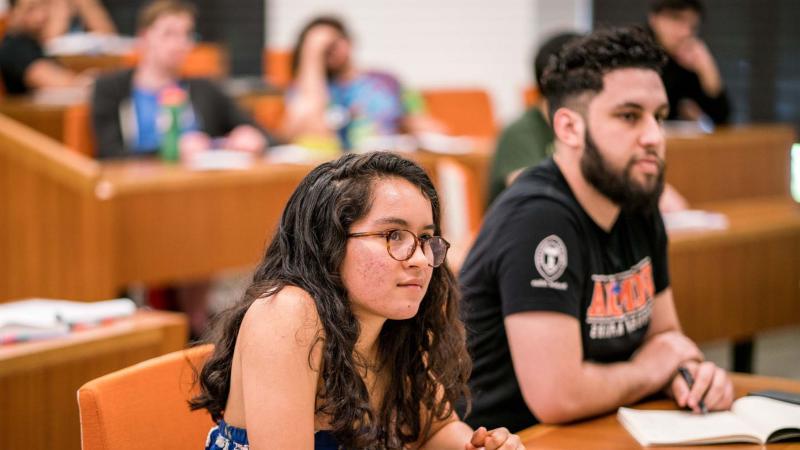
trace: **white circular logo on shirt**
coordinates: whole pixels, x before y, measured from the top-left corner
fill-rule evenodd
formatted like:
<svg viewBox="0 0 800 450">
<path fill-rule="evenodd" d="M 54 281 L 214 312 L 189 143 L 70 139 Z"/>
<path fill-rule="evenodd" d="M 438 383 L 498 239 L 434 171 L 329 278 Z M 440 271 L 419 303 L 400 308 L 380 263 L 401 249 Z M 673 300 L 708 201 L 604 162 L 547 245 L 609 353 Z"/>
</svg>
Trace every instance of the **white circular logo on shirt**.
<svg viewBox="0 0 800 450">
<path fill-rule="evenodd" d="M 561 238 L 556 235 L 550 235 L 542 240 L 538 245 L 535 252 L 535 265 L 537 270 L 544 279 L 551 282 L 555 281 L 562 275 L 566 268 L 567 264 L 567 250 L 565 245 Z"/>
</svg>

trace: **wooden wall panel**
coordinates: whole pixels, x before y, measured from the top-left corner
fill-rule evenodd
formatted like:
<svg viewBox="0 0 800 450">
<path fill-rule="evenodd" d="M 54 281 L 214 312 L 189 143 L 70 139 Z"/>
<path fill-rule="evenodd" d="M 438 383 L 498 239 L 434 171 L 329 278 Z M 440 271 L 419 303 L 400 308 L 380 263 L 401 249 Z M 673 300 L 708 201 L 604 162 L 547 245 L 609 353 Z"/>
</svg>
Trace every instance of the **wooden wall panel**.
<svg viewBox="0 0 800 450">
<path fill-rule="evenodd" d="M 93 161 L 68 151 L 57 142 L 6 117 L 0 115 L 0 208 L 3 219 L 0 258 L 0 271 L 5 282 L 0 285 L 0 301 L 31 296 L 45 296 L 91 300 L 111 297 L 117 292 L 111 283 L 109 253 L 109 218 L 105 202 L 96 197 L 95 185 L 100 174 L 99 166 Z"/>
</svg>

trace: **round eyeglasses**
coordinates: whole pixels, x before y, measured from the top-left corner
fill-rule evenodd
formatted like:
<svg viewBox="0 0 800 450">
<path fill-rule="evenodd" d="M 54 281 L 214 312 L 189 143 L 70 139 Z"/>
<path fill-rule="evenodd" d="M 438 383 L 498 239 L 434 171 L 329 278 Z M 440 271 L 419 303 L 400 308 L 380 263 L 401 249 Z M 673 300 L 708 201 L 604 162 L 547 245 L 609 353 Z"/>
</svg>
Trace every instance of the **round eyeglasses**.
<svg viewBox="0 0 800 450">
<path fill-rule="evenodd" d="M 398 261 L 405 261 L 411 258 L 419 244 L 427 260 L 428 265 L 435 268 L 439 266 L 444 262 L 447 252 L 450 247 L 450 243 L 440 236 L 434 236 L 424 235 L 419 237 L 411 231 L 403 229 L 392 229 L 384 231 L 351 233 L 347 237 L 357 237 L 380 236 L 385 237 L 387 244 L 387 251 L 392 258 Z"/>
</svg>

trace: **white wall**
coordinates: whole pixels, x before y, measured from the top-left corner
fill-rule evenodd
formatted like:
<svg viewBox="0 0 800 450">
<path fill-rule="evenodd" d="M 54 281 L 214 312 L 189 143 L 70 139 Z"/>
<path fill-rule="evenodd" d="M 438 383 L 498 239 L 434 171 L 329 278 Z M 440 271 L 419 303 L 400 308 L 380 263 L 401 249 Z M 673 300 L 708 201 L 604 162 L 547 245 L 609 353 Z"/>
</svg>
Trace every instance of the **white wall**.
<svg viewBox="0 0 800 450">
<path fill-rule="evenodd" d="M 266 43 L 273 48 L 291 48 L 299 30 L 310 18 L 323 13 L 333 13 L 346 21 L 354 38 L 355 57 L 360 66 L 390 71 L 398 76 L 406 85 L 416 88 L 443 87 L 482 87 L 489 91 L 494 101 L 495 114 L 502 123 L 511 120 L 523 110 L 522 89 L 531 82 L 530 57 L 542 30 L 548 24 L 558 24 L 559 28 L 568 27 L 589 28 L 580 21 L 590 0 L 499 0 L 491 3 L 486 0 L 407 0 L 392 1 L 352 0 L 268 0 L 267 5 Z M 547 24 L 543 24 L 541 18 L 546 18 Z"/>
</svg>

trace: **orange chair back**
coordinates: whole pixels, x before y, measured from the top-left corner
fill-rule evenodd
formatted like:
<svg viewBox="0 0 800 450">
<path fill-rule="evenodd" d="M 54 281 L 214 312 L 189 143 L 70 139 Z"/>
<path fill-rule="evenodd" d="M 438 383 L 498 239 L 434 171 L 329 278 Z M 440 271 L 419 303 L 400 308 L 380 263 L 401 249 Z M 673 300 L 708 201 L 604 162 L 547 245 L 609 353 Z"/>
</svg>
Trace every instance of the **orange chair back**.
<svg viewBox="0 0 800 450">
<path fill-rule="evenodd" d="M 0 38 L 4 37 L 8 24 L 8 13 L 2 13 L 4 14 L 0 14 Z"/>
<path fill-rule="evenodd" d="M 425 100 L 427 112 L 434 118 L 444 123 L 448 128 L 449 134 L 464 136 L 494 138 L 497 133 L 497 128 L 490 98 L 487 92 L 482 89 L 443 89 L 439 90 L 423 90 L 422 94 Z"/>
<path fill-rule="evenodd" d="M 66 110 L 64 117 L 64 129 L 63 142 L 66 147 L 72 150 L 92 158 L 96 155 L 96 144 L 91 122 L 91 108 L 89 104 L 84 103 L 71 106 Z"/>
<path fill-rule="evenodd" d="M 275 49 L 265 48 L 263 54 L 263 71 L 267 82 L 274 86 L 285 89 L 290 85 L 292 78 L 291 70 L 292 56 L 291 50 Z"/>
<path fill-rule="evenodd" d="M 187 58 L 182 67 L 181 74 L 186 77 L 205 77 L 217 79 L 224 79 L 229 73 L 229 59 L 226 51 L 220 45 L 209 43 L 199 43 L 194 48 Z"/>
<path fill-rule="evenodd" d="M 524 105 L 527 110 L 539 102 L 541 98 L 541 93 L 537 86 L 529 86 L 524 89 L 523 95 Z"/>
<path fill-rule="evenodd" d="M 194 47 L 185 60 L 181 69 L 181 75 L 185 77 L 202 77 L 216 79 L 224 79 L 229 73 L 229 58 L 227 52 L 222 46 L 212 43 L 198 43 Z M 139 55 L 134 52 L 124 56 L 123 61 L 123 65 L 127 67 L 133 67 L 138 63 Z"/>
<path fill-rule="evenodd" d="M 273 133 L 280 133 L 285 111 L 285 105 L 283 96 L 264 96 L 257 99 L 253 104 L 253 118 L 259 125 Z"/>
<path fill-rule="evenodd" d="M 82 450 L 170 449 L 175 450 L 194 450 L 203 448 L 207 434 L 213 424 L 207 411 L 189 411 L 187 401 L 197 392 L 193 384 L 194 366 L 198 371 L 213 349 L 213 345 L 204 345 L 184 351 L 175 352 L 146 361 L 88 382 L 77 391 L 80 414 Z"/>
</svg>

